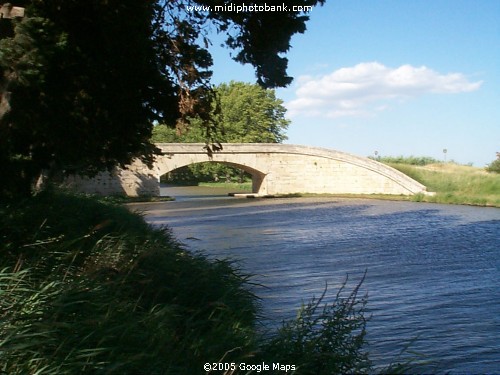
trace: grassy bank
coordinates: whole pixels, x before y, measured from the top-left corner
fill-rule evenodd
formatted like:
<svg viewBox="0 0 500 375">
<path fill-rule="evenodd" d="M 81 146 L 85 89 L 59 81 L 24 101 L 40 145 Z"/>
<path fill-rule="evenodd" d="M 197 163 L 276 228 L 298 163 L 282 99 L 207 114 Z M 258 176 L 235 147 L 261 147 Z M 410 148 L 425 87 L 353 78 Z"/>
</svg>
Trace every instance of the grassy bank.
<svg viewBox="0 0 500 375">
<path fill-rule="evenodd" d="M 0 304 L 2 320 L 0 331 L 0 372 L 11 374 L 65 374 L 88 373 L 119 374 L 197 374 L 205 361 L 217 361 L 230 348 L 252 348 L 256 309 L 255 297 L 244 286 L 246 281 L 227 261 L 209 262 L 204 258 L 187 253 L 167 230 L 155 230 L 148 226 L 142 218 L 117 205 L 87 197 L 46 193 L 24 202 L 2 205 L 1 212 Z M 236 351 L 227 358 L 234 360 L 243 354 Z"/>
<path fill-rule="evenodd" d="M 251 192 L 252 190 L 252 183 L 251 181 L 249 182 L 240 183 L 234 182 L 201 182 L 197 185 L 199 186 L 210 187 L 219 187 L 229 189 L 233 189 L 236 191 L 240 191 Z"/>
<path fill-rule="evenodd" d="M 431 196 L 419 194 L 411 197 L 412 200 L 419 201 L 454 204 L 461 204 L 485 206 L 500 207 L 500 174 L 487 172 L 484 169 L 450 163 L 438 163 L 421 166 L 412 165 L 397 163 L 389 165 L 413 178 L 426 186 L 428 191 L 437 193 L 435 196 Z"/>
<path fill-rule="evenodd" d="M 285 323 L 281 329 L 262 336 L 258 328 L 258 300 L 248 289 L 248 278 L 233 265 L 225 261 L 209 261 L 205 257 L 192 254 L 176 241 L 168 230 L 151 228 L 141 217 L 108 200 L 57 192 L 45 192 L 25 201 L 0 203 L 0 373 L 15 374 L 205 374 L 204 364 L 216 362 L 258 364 L 263 362 L 293 365 L 299 374 L 318 374 L 370 372 L 370 362 L 364 349 L 366 297 L 358 297 L 358 288 L 334 294 L 324 308 L 317 300 L 305 306 L 296 319 Z M 238 368 L 225 374 L 256 373 Z M 285 373 L 284 368 L 271 373 Z"/>
<path fill-rule="evenodd" d="M 234 189 L 236 191 L 241 191 L 252 192 L 252 181 L 246 181 L 241 183 L 239 182 L 212 182 L 190 181 L 169 181 L 167 185 L 180 186 L 196 186 L 216 188 Z"/>
</svg>

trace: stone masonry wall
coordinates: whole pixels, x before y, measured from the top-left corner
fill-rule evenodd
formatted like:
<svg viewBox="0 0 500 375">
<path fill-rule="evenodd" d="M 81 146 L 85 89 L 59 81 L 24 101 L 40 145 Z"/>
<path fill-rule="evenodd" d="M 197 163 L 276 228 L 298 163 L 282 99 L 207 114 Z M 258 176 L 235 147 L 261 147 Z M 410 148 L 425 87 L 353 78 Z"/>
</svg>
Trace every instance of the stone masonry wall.
<svg viewBox="0 0 500 375">
<path fill-rule="evenodd" d="M 75 176 L 68 178 L 65 182 L 65 186 L 84 193 L 95 194 L 106 196 L 113 195 L 140 196 L 159 196 L 160 192 L 159 181 L 155 171 L 149 169 L 141 161 L 136 161 L 126 169 L 117 168 L 110 172 L 102 172 L 92 179 Z"/>
<path fill-rule="evenodd" d="M 111 173 L 103 173 L 91 180 L 75 179 L 68 181 L 76 190 L 106 195 L 113 194 L 123 194 L 131 196 L 142 195 L 159 195 L 159 179 L 161 175 L 183 166 L 203 162 L 219 162 L 236 166 L 252 174 L 254 181 L 253 186 L 254 192 L 263 195 L 298 193 L 365 194 L 385 194 L 408 195 L 425 192 L 425 187 L 397 170 L 372 160 L 337 151 L 314 147 L 278 144 L 224 144 L 223 150 L 209 155 L 202 144 L 156 144 L 164 153 L 156 158 L 155 167 L 151 170 L 137 160 L 125 170 L 116 170 Z"/>
</svg>

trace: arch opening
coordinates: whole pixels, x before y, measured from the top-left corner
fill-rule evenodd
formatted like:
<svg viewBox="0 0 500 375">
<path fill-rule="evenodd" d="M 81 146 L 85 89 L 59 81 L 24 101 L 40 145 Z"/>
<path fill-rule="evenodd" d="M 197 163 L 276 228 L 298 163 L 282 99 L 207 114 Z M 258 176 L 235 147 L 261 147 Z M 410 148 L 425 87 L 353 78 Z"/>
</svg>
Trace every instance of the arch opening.
<svg viewBox="0 0 500 375">
<path fill-rule="evenodd" d="M 160 171 L 159 178 L 160 184 L 173 184 L 178 185 L 193 186 L 197 185 L 201 182 L 208 182 L 233 183 L 242 184 L 251 183 L 251 193 L 258 193 L 266 174 L 246 165 L 227 161 L 212 161 L 197 161 L 178 166 L 165 172 Z"/>
</svg>

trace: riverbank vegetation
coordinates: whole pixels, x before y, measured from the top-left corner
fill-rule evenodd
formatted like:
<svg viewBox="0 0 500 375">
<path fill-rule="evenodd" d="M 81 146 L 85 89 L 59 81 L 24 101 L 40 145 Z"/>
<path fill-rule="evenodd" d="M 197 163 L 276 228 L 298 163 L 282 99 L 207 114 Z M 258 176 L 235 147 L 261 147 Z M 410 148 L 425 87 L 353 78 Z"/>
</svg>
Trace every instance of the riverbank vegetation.
<svg viewBox="0 0 500 375">
<path fill-rule="evenodd" d="M 365 296 L 358 296 L 358 286 L 349 293 L 342 289 L 336 297 L 318 300 L 306 305 L 296 319 L 286 323 L 276 332 L 263 332 L 259 325 L 259 300 L 251 291 L 251 279 L 240 272 L 236 265 L 223 260 L 208 261 L 204 256 L 192 254 L 165 229 L 153 229 L 140 216 L 109 200 L 46 190 L 31 199 L 0 204 L 0 317 L 0 372 L 11 374 L 67 374 L 84 373 L 107 374 L 204 374 L 204 363 L 278 363 L 296 366 L 298 374 L 330 374 L 332 368 L 344 372 L 369 372 L 371 364 L 365 350 Z M 242 370 L 227 373 L 248 373 Z"/>
<path fill-rule="evenodd" d="M 497 156 L 496 159 L 487 166 L 486 169 L 489 172 L 496 173 L 500 174 L 500 152 L 497 152 L 496 155 Z"/>
<path fill-rule="evenodd" d="M 407 175 L 426 186 L 429 192 L 435 192 L 435 195 L 430 195 L 418 194 L 409 198 L 415 201 L 420 201 L 451 204 L 460 204 L 484 206 L 500 207 L 500 174 L 486 171 L 485 169 L 451 163 L 436 163 L 424 165 L 414 165 L 399 163 L 387 163 L 391 166 Z"/>
<path fill-rule="evenodd" d="M 395 158 L 390 156 L 373 158 L 398 170 L 426 186 L 428 192 L 433 192 L 433 195 L 418 194 L 409 198 L 411 200 L 437 203 L 458 204 L 500 207 L 500 175 L 496 170 L 500 157 L 498 152 L 497 159 L 485 168 L 479 168 L 468 165 L 461 165 L 454 162 L 443 162 L 430 157 L 400 156 Z"/>
<path fill-rule="evenodd" d="M 219 187 L 227 189 L 234 189 L 235 191 L 250 192 L 252 191 L 252 184 L 251 180 L 246 182 L 241 182 L 243 183 L 235 182 L 224 182 L 220 183 L 210 182 L 201 182 L 197 184 L 198 186 L 211 187 Z"/>
</svg>

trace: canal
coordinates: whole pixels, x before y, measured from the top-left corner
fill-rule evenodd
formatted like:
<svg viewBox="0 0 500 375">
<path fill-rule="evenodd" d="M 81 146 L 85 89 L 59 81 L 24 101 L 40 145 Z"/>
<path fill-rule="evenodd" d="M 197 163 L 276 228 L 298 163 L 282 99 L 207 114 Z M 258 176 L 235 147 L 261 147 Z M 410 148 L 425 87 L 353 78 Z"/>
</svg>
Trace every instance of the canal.
<svg viewBox="0 0 500 375">
<path fill-rule="evenodd" d="M 262 300 L 263 323 L 267 326 L 278 326 L 283 319 L 293 318 L 302 303 L 319 296 L 328 284 L 328 296 L 333 297 L 348 275 L 347 287 L 353 289 L 367 271 L 361 292 L 368 294 L 368 309 L 372 317 L 367 326 L 370 356 L 377 366 L 387 365 L 408 343 L 410 352 L 418 358 L 418 373 L 498 373 L 500 369 L 500 209 L 362 199 L 330 198 L 244 199 L 227 197 L 224 190 L 210 188 L 188 187 L 184 188 L 166 188 L 162 194 L 176 196 L 176 202 L 137 204 L 133 208 L 144 213 L 151 224 L 169 226 L 177 238 L 195 252 L 202 252 L 211 258 L 228 258 L 236 261 L 243 271 L 253 276 L 253 281 L 264 286 L 254 290 Z"/>
</svg>

